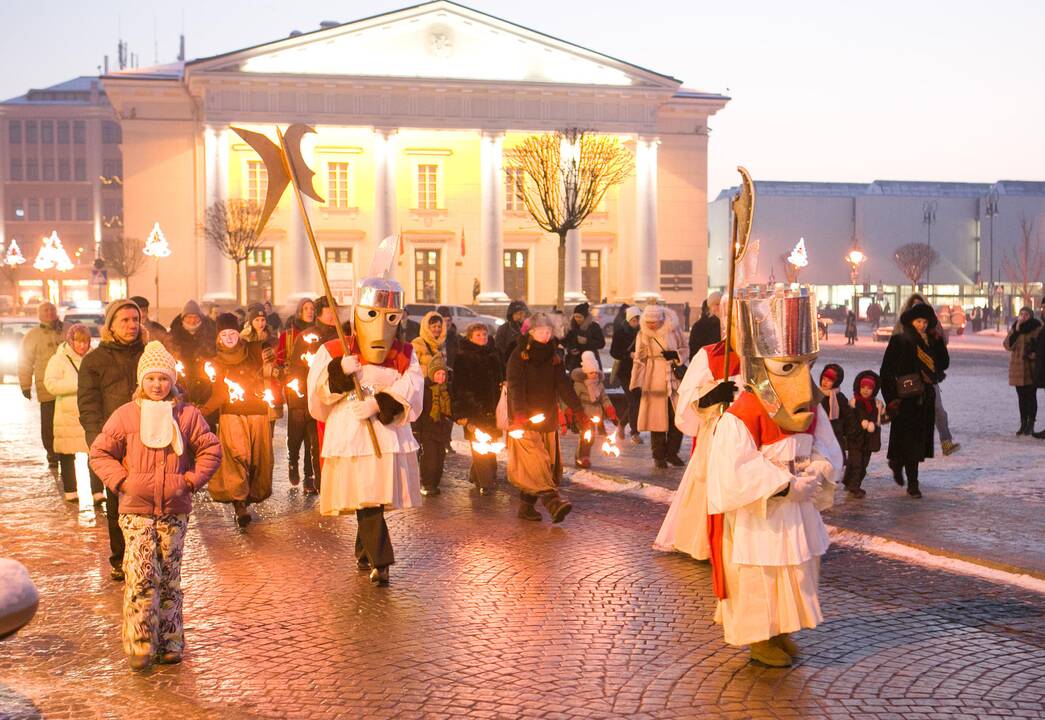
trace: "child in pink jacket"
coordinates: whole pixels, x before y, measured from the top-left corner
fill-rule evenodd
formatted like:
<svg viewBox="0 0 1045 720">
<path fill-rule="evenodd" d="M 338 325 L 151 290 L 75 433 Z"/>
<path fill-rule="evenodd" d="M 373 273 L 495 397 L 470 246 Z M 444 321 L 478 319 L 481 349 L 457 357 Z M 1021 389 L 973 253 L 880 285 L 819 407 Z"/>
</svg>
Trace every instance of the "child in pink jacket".
<svg viewBox="0 0 1045 720">
<path fill-rule="evenodd" d="M 145 670 L 155 657 L 158 663 L 171 664 L 181 662 L 184 645 L 180 568 L 183 546 L 193 494 L 208 482 L 221 464 L 221 446 L 197 408 L 181 401 L 174 388 L 176 380 L 175 358 L 158 341 L 147 344 L 137 368 L 138 387 L 131 401 L 119 407 L 106 423 L 90 448 L 90 467 L 110 490 L 119 495 L 119 524 L 126 542 L 124 561 L 125 582 L 122 639 L 132 670 Z"/>
</svg>

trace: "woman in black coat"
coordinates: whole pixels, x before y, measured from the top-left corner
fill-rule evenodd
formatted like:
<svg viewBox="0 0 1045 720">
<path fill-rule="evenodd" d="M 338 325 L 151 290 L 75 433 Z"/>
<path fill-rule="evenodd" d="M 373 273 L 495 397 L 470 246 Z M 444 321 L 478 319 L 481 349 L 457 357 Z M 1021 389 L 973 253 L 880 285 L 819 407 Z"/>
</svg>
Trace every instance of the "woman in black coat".
<svg viewBox="0 0 1045 720">
<path fill-rule="evenodd" d="M 636 306 L 630 306 L 625 312 L 624 322 L 615 328 L 611 343 L 610 355 L 617 363 L 616 376 L 626 398 L 627 412 L 621 418 L 620 423 L 622 428 L 626 425 L 630 425 L 632 442 L 641 443 L 641 436 L 637 428 L 638 411 L 641 400 L 641 387 L 629 391 L 629 386 L 634 363 L 633 356 L 639 329 L 639 320 L 642 310 Z"/>
<path fill-rule="evenodd" d="M 590 307 L 588 303 L 581 303 L 574 308 L 570 324 L 562 344 L 565 351 L 565 369 L 567 373 L 580 367 L 580 359 L 583 351 L 592 351 L 599 359 L 599 351 L 606 346 L 605 337 L 601 327 L 590 312 Z"/>
<path fill-rule="evenodd" d="M 949 365 L 949 355 L 945 343 L 936 331 L 938 321 L 931 305 L 915 304 L 900 316 L 901 331 L 891 337 L 883 358 L 880 373 L 883 395 L 893 418 L 887 456 L 895 481 L 903 487 L 905 471 L 909 496 L 921 498 L 918 477 L 918 465 L 927 458 L 933 458 L 935 413 L 935 383 L 939 382 Z M 899 397 L 904 381 L 918 391 L 907 397 Z"/>
<path fill-rule="evenodd" d="M 473 323 L 467 327 L 464 336 L 460 341 L 453 368 L 453 381 L 451 385 L 452 408 L 455 421 L 464 427 L 465 436 L 470 441 L 476 441 L 475 433 L 478 429 L 495 440 L 502 434 L 496 425 L 496 409 L 500 396 L 500 386 L 503 379 L 503 373 L 497 349 L 490 341 L 487 327 L 481 323 Z M 482 495 L 488 493 L 496 483 L 497 469 L 497 456 L 492 453 L 478 454 L 473 447 L 469 478 Z"/>
</svg>

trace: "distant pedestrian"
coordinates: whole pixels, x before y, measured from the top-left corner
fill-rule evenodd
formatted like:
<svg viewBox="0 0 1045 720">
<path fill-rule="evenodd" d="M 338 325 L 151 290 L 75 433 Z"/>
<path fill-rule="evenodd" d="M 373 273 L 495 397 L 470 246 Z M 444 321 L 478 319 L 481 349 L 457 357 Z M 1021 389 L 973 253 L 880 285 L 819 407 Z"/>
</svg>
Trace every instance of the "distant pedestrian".
<svg viewBox="0 0 1045 720">
<path fill-rule="evenodd" d="M 48 465 L 51 469 L 59 469 L 59 461 L 54 449 L 54 430 L 55 398 L 53 394 L 47 391 L 45 384 L 45 374 L 48 363 L 63 339 L 62 324 L 58 319 L 57 308 L 52 303 L 44 302 L 38 306 L 38 325 L 27 332 L 22 339 L 19 351 L 18 371 L 22 394 L 27 399 L 31 399 L 34 386 L 40 410 L 40 427 L 42 444 L 46 453 Z"/>
<path fill-rule="evenodd" d="M 219 412 L 218 435 L 221 441 L 222 457 L 220 469 L 209 489 L 213 501 L 233 504 L 238 527 L 245 528 L 253 521 L 247 506 L 262 502 L 271 495 L 273 474 L 273 446 L 269 423 L 268 406 L 263 399 L 269 364 L 264 361 L 260 344 L 244 342 L 240 334 L 240 323 L 234 315 L 226 313 L 218 317 L 217 353 L 214 360 L 215 378 L 210 398 L 201 409 L 205 416 Z"/>
<path fill-rule="evenodd" d="M 1045 388 L 1045 331 L 1039 331 L 1033 350 L 1034 374 L 1034 379 L 1036 388 Z M 1045 297 L 1042 298 L 1039 313 L 1039 321 L 1045 325 Z M 1033 437 L 1040 439 L 1045 439 L 1045 430 L 1032 433 Z"/>
<path fill-rule="evenodd" d="M 278 336 L 283 327 L 283 323 L 279 314 L 275 311 L 271 302 L 267 300 L 263 303 L 263 307 L 268 327 L 273 336 Z"/>
<path fill-rule="evenodd" d="M 529 315 L 529 309 L 525 302 L 518 300 L 513 300 L 508 305 L 505 316 L 506 322 L 497 328 L 494 341 L 501 358 L 502 366 L 506 365 L 520 338 L 522 324 Z"/>
<path fill-rule="evenodd" d="M 154 660 L 162 664 L 181 663 L 184 648 L 183 596 L 181 582 L 181 561 L 193 494 L 207 483 L 221 462 L 221 447 L 198 409 L 183 402 L 176 391 L 175 358 L 154 340 L 143 351 L 137 369 L 138 386 L 131 401 L 119 407 L 106 422 L 91 446 L 90 464 L 110 492 L 119 494 L 119 525 L 129 546 L 123 565 L 127 578 L 124 590 L 122 644 L 133 671 L 145 670 Z"/>
<path fill-rule="evenodd" d="M 580 303 L 574 307 L 570 322 L 563 340 L 563 347 L 565 351 L 565 370 L 569 372 L 581 366 L 581 354 L 586 351 L 592 351 L 598 358 L 598 352 L 605 347 L 605 338 L 601 326 L 596 322 L 590 311 L 589 303 Z"/>
<path fill-rule="evenodd" d="M 614 361 L 615 371 L 611 370 L 611 375 L 615 375 L 617 382 L 623 390 L 626 403 L 626 416 L 621 419 L 621 439 L 623 439 L 625 424 L 629 426 L 632 443 L 642 444 L 642 438 L 637 425 L 642 392 L 641 387 L 631 388 L 636 343 L 638 335 L 642 310 L 637 306 L 630 306 L 625 312 L 625 322 L 615 329 L 611 344 L 610 354 Z"/>
<path fill-rule="evenodd" d="M 130 401 L 138 385 L 137 368 L 144 346 L 141 335 L 141 311 L 131 300 L 115 300 L 107 306 L 99 345 L 88 353 L 81 362 L 78 377 L 77 400 L 80 422 L 84 430 L 87 444 L 91 446 L 107 421 L 119 407 Z M 107 486 L 105 507 L 110 548 L 110 578 L 115 581 L 124 581 L 123 563 L 125 551 L 124 537 L 119 524 L 119 494 Z M 102 481 L 92 469 L 92 488 Z"/>
<path fill-rule="evenodd" d="M 592 351 L 585 351 L 581 357 L 581 366 L 570 372 L 570 378 L 573 383 L 574 390 L 581 402 L 586 416 L 594 423 L 594 427 L 578 428 L 579 436 L 575 459 L 575 466 L 581 468 L 591 468 L 590 455 L 596 432 L 606 435 L 605 420 L 612 420 L 615 424 L 618 420 L 615 409 L 606 392 L 603 372 Z"/>
<path fill-rule="evenodd" d="M 496 415 L 504 373 L 497 350 L 490 341 L 488 328 L 483 323 L 473 323 L 466 328 L 453 368 L 453 381 L 451 385 L 451 401 L 456 422 L 463 426 L 465 437 L 470 441 L 472 462 L 469 472 L 469 479 L 482 495 L 490 492 L 497 482 L 497 456 L 489 452 L 476 452 L 477 431 L 490 436 L 486 442 L 495 442 L 503 433 L 497 428 Z"/>
<path fill-rule="evenodd" d="M 86 455 L 88 448 L 85 433 L 80 421 L 77 399 L 80 366 L 84 357 L 90 350 L 91 336 L 85 324 L 75 324 L 66 332 L 66 340 L 60 344 L 48 363 L 45 374 L 45 387 L 55 398 L 54 437 L 54 449 L 59 461 L 61 479 L 63 486 L 64 499 L 70 502 L 78 502 L 75 460 L 77 452 Z M 104 502 L 105 496 L 102 484 L 96 477 L 92 477 L 92 487 L 93 501 L 96 506 Z"/>
<path fill-rule="evenodd" d="M 702 306 L 701 316 L 692 326 L 690 330 L 688 345 L 690 353 L 689 357 L 694 359 L 701 348 L 717 343 L 722 339 L 721 322 L 720 318 L 722 293 L 713 291 Z"/>
<path fill-rule="evenodd" d="M 849 403 L 851 411 L 847 418 L 846 437 L 846 454 L 844 478 L 843 484 L 847 492 L 854 497 L 861 498 L 866 497 L 866 491 L 861 488 L 872 454 L 881 450 L 881 425 L 889 421 L 884 402 L 876 397 L 880 387 L 880 380 L 877 374 L 870 370 L 864 370 L 857 375 L 853 384 L 853 397 Z"/>
<path fill-rule="evenodd" d="M 1010 352 L 1008 372 L 1008 383 L 1016 389 L 1018 398 L 1021 423 L 1016 435 L 1031 435 L 1034 431 L 1037 412 L 1037 400 L 1034 373 L 1034 356 L 1037 339 L 1042 327 L 1041 321 L 1034 317 L 1032 308 L 1025 306 L 1020 311 L 1002 345 Z"/>
<path fill-rule="evenodd" d="M 524 327 L 526 331 L 513 352 L 507 367 L 507 401 L 510 426 L 508 444 L 508 480 L 520 490 L 519 519 L 536 521 L 543 519 L 535 506 L 539 499 L 555 523 L 561 522 L 572 509 L 572 504 L 558 493 L 562 475 L 561 449 L 558 436 L 560 403 L 573 410 L 581 427 L 589 425 L 581 404 L 564 370 L 563 362 L 557 352 L 557 341 L 554 336 L 554 321 L 545 313 L 539 312 L 529 318 Z"/>
<path fill-rule="evenodd" d="M 874 330 L 878 329 L 881 322 L 883 311 L 882 307 L 876 299 L 867 306 L 866 315 L 868 321 Z"/>
<path fill-rule="evenodd" d="M 448 379 L 448 372 L 445 359 L 437 354 L 428 364 L 423 393 L 423 402 L 421 414 L 411 425 L 420 447 L 419 462 L 421 481 L 421 494 L 425 496 L 435 496 L 441 493 L 440 486 L 446 455 L 449 449 L 453 422 L 452 403 Z"/>
<path fill-rule="evenodd" d="M 857 340 L 857 322 L 855 313 L 851 310 L 847 312 L 846 319 L 845 330 L 846 344 L 851 345 L 855 344 Z"/>
<path fill-rule="evenodd" d="M 460 335 L 457 327 L 453 320 L 453 316 L 450 310 L 447 306 L 438 306 L 437 311 L 443 319 L 445 329 L 444 356 L 448 368 L 452 367 L 455 361 L 460 342 Z"/>
</svg>

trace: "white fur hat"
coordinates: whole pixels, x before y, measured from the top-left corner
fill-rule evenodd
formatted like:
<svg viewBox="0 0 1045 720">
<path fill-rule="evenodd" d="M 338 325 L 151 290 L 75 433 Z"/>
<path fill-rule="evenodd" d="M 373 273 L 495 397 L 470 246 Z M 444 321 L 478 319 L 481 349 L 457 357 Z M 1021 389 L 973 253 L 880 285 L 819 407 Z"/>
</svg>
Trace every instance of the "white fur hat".
<svg viewBox="0 0 1045 720">
<path fill-rule="evenodd" d="M 592 372 L 598 372 L 600 369 L 599 363 L 593 351 L 584 351 L 581 356 L 581 368 L 585 373 Z"/>
</svg>

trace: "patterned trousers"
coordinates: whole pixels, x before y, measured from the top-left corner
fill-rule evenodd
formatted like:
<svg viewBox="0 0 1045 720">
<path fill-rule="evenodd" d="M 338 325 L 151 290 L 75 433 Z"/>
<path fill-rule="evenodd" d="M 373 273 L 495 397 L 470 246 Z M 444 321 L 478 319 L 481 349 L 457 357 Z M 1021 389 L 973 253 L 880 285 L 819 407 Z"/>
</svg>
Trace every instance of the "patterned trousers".
<svg viewBox="0 0 1045 720">
<path fill-rule="evenodd" d="M 118 521 L 126 543 L 123 566 L 125 575 L 122 640 L 123 648 L 127 655 L 150 655 L 168 652 L 182 652 L 184 648 L 182 609 L 183 596 L 180 579 L 182 553 L 189 515 L 172 515 L 158 516 L 131 514 L 121 514 Z"/>
</svg>

